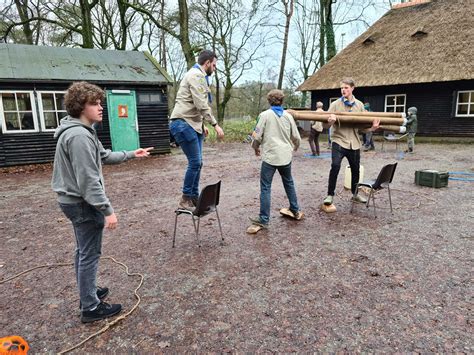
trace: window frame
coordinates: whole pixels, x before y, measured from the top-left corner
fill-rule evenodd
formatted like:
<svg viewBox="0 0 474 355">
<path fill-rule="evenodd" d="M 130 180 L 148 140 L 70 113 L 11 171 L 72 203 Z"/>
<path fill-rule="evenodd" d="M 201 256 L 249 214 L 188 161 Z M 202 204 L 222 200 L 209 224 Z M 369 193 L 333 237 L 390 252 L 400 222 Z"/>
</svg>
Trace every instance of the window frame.
<svg viewBox="0 0 474 355">
<path fill-rule="evenodd" d="M 1 128 L 3 134 L 33 133 L 37 133 L 39 132 L 37 112 L 36 105 L 35 94 L 34 90 L 0 90 L 0 110 Z M 17 95 L 22 93 L 26 93 L 30 95 L 31 111 L 33 118 L 34 129 L 22 129 L 8 130 L 5 117 L 5 111 L 4 111 L 2 94 L 15 94 L 15 102 L 17 110 L 16 111 L 17 114 L 22 111 L 18 110 L 18 102 Z"/>
<path fill-rule="evenodd" d="M 396 99 L 394 105 L 387 105 L 387 98 L 391 96 L 397 97 L 399 96 L 403 96 L 404 98 L 403 111 L 400 112 L 406 112 L 407 100 L 407 94 L 387 94 L 386 96 L 385 94 L 384 107 L 384 112 L 392 112 L 391 111 L 387 111 L 387 106 L 392 107 L 394 107 L 395 111 L 393 111 L 394 113 L 399 112 L 395 109 L 398 107 L 400 107 L 403 106 L 399 104 L 398 105 Z"/>
<path fill-rule="evenodd" d="M 42 94 L 53 94 L 54 102 L 54 103 L 56 110 L 53 111 L 49 110 L 45 110 L 48 112 L 53 112 L 58 113 L 56 112 L 64 111 L 66 116 L 68 111 L 64 110 L 57 110 L 56 95 L 54 94 L 61 94 L 65 95 L 67 91 L 51 90 L 45 90 L 43 91 L 37 91 L 38 109 L 39 113 L 41 130 L 45 132 L 53 132 L 57 129 L 55 128 L 46 128 L 44 113 L 44 111 L 42 99 Z M 60 119 L 58 117 L 58 127 L 59 125 L 59 121 Z"/>
<path fill-rule="evenodd" d="M 457 91 L 457 95 L 455 109 L 455 117 L 468 117 L 466 118 L 474 117 L 474 110 L 472 113 L 471 110 L 471 105 L 474 105 L 474 90 L 460 90 L 462 91 Z M 469 93 L 469 100 L 467 103 L 468 109 L 468 113 L 466 114 L 458 114 L 459 104 L 460 93 Z M 461 103 L 465 105 L 467 104 L 465 103 Z"/>
</svg>

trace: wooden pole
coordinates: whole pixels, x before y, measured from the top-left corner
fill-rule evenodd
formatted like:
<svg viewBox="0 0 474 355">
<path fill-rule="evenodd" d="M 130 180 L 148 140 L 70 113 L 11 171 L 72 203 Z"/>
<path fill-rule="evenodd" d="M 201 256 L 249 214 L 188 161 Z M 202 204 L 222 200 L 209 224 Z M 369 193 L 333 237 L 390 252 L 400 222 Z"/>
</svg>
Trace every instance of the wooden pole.
<svg viewBox="0 0 474 355">
<path fill-rule="evenodd" d="M 398 117 L 382 115 L 387 113 L 367 112 L 348 112 L 340 113 L 333 113 L 335 115 L 337 120 L 335 124 L 349 125 L 366 124 L 372 124 L 375 118 L 380 119 L 380 124 L 383 125 L 402 126 L 406 123 L 406 119 L 401 114 L 397 114 Z M 317 121 L 327 123 L 329 117 L 332 113 L 311 111 L 304 111 L 288 110 L 287 112 L 291 114 L 295 120 L 310 121 Z"/>
</svg>

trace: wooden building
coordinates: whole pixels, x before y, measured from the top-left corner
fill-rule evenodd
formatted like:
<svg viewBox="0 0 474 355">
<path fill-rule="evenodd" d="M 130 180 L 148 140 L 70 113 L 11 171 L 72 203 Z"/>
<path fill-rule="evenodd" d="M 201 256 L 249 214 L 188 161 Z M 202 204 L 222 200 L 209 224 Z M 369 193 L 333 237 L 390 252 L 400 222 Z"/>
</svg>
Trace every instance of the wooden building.
<svg viewBox="0 0 474 355">
<path fill-rule="evenodd" d="M 73 81 L 87 81 L 95 84 L 106 90 L 106 99 L 102 124 L 97 129 L 99 137 L 105 147 L 115 150 L 132 150 L 139 146 L 155 146 L 155 153 L 169 153 L 169 136 L 167 90 L 168 86 L 171 81 L 168 75 L 148 53 L 133 51 L 111 51 L 103 50 L 9 44 L 0 44 L 0 167 L 23 164 L 48 162 L 53 160 L 56 142 L 53 135 L 60 119 L 66 115 L 63 103 L 64 93 Z"/>
<path fill-rule="evenodd" d="M 298 90 L 311 92 L 313 109 L 317 101 L 322 101 L 326 110 L 330 103 L 341 96 L 339 88 L 340 80 L 345 77 L 355 78 L 356 86 L 354 96 L 364 102 L 369 102 L 373 111 L 398 112 L 406 112 L 409 107 L 414 106 L 418 108 L 418 131 L 420 135 L 441 136 L 474 136 L 474 27 L 472 23 L 474 16 L 474 1 L 458 0 L 413 0 L 412 2 L 396 5 L 364 33 L 356 39 L 301 85 Z"/>
</svg>

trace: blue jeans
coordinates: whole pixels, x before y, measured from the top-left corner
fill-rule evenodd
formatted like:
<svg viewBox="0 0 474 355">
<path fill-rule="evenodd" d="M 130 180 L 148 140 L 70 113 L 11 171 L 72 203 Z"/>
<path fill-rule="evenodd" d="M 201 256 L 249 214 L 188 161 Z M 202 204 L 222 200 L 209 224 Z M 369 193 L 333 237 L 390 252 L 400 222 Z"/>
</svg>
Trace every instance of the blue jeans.
<svg viewBox="0 0 474 355">
<path fill-rule="evenodd" d="M 100 302 L 97 296 L 97 272 L 99 260 L 101 255 L 102 237 L 105 219 L 102 213 L 92 206 L 85 202 L 80 203 L 68 204 L 59 203 L 60 207 L 65 215 L 72 223 L 76 240 L 75 259 L 75 269 L 76 279 L 79 291 L 82 311 L 88 311 L 94 309 Z"/>
<path fill-rule="evenodd" d="M 202 166 L 202 156 L 203 134 L 200 134 L 193 129 L 187 122 L 181 119 L 173 119 L 170 124 L 170 131 L 174 138 L 181 148 L 186 156 L 188 161 L 188 164 L 184 179 L 182 191 L 183 195 L 192 198 L 197 198 L 199 194 L 199 188 L 200 174 Z"/>
<path fill-rule="evenodd" d="M 354 195 L 356 192 L 356 186 L 359 181 L 360 167 L 360 149 L 356 150 L 342 148 L 339 144 L 332 142 L 332 161 L 331 168 L 329 176 L 328 189 L 328 195 L 333 196 L 335 195 L 335 191 L 337 179 L 340 169 L 342 160 L 345 156 L 349 163 L 351 170 L 351 190 Z"/>
<path fill-rule="evenodd" d="M 281 177 L 290 205 L 290 210 L 295 213 L 299 211 L 295 187 L 291 172 L 291 161 L 288 165 L 282 166 L 274 166 L 262 161 L 261 169 L 260 184 L 260 215 L 259 215 L 261 223 L 268 224 L 270 217 L 271 195 L 271 187 L 274 174 L 277 169 Z"/>
</svg>

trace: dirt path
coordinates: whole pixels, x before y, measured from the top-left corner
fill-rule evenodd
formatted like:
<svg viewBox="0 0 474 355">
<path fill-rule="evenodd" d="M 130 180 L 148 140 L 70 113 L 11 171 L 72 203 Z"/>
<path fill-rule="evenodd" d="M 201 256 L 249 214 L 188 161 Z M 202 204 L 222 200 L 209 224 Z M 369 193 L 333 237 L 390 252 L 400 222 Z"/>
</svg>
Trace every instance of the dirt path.
<svg viewBox="0 0 474 355">
<path fill-rule="evenodd" d="M 224 246 L 219 246 L 217 220 L 212 216 L 203 221 L 201 250 L 194 243 L 191 220 L 182 217 L 175 250 L 171 246 L 175 209 L 187 160 L 179 153 L 104 168 L 106 187 L 119 219 L 120 229 L 105 234 L 103 254 L 113 256 L 145 275 L 141 304 L 137 311 L 119 325 L 84 346 L 76 352 L 181 352 L 185 351 L 212 352 L 368 351 L 391 352 L 399 351 L 474 352 L 472 332 L 472 248 L 474 224 L 474 182 L 450 181 L 447 189 L 422 188 L 413 184 L 415 170 L 429 168 L 441 170 L 474 172 L 473 145 L 418 145 L 416 153 L 400 159 L 393 186 L 394 216 L 386 209 L 379 209 L 377 219 L 361 205 L 350 215 L 349 192 L 342 190 L 343 172 L 339 176 L 336 214 L 326 215 L 317 209 L 326 192 L 331 159 L 314 159 L 303 156 L 310 151 L 304 141 L 304 149 L 296 154 L 293 165 L 299 201 L 307 217 L 297 223 L 278 216 L 278 208 L 288 207 L 279 177 L 274 178 L 271 228 L 255 236 L 246 235 L 247 217 L 257 215 L 259 206 L 259 162 L 244 144 L 219 144 L 205 148 L 202 186 L 222 179 L 220 213 L 226 240 Z M 32 172 L 0 173 L 0 280 L 39 264 L 72 261 L 74 245 L 70 224 L 60 212 L 50 189 L 50 168 L 45 167 Z M 60 350 L 78 342 L 105 324 L 81 325 L 72 267 L 36 271 L 0 286 L 0 336 L 16 334 L 26 338 L 34 353 Z M 135 303 L 133 292 L 138 280 L 126 276 L 120 268 L 108 261 L 102 261 L 99 272 L 100 285 L 111 287 L 110 302 L 121 302 L 127 310 Z M 362 160 L 366 177 L 375 177 L 382 165 L 401 157 L 392 151 L 363 153 Z M 388 208 L 387 194 L 384 190 L 378 198 L 378 206 Z"/>
</svg>

